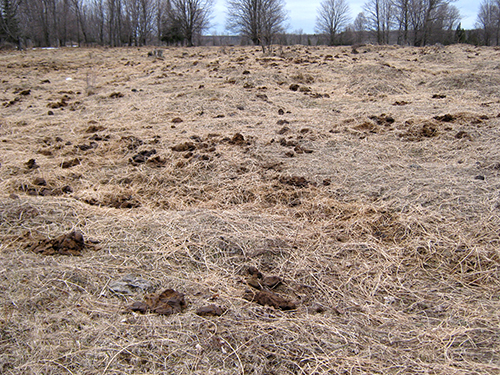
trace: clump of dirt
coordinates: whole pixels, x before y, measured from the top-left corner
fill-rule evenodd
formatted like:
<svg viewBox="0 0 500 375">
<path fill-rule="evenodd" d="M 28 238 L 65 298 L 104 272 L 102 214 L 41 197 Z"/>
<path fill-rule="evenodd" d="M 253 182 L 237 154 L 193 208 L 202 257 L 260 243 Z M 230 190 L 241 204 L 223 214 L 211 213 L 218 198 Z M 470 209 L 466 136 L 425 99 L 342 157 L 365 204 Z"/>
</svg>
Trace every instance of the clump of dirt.
<svg viewBox="0 0 500 375">
<path fill-rule="evenodd" d="M 22 183 L 18 190 L 32 196 L 59 196 L 64 194 L 68 194 L 73 192 L 73 190 L 70 186 L 66 185 L 59 187 L 55 187 L 47 186 L 47 182 L 44 179 L 38 178 L 33 181 L 33 185 L 25 183 Z"/>
<path fill-rule="evenodd" d="M 31 170 L 39 168 L 39 165 L 37 164 L 35 159 L 29 159 L 25 164 L 28 169 Z"/>
<path fill-rule="evenodd" d="M 405 132 L 399 135 L 403 140 L 410 141 L 420 141 L 427 138 L 433 138 L 439 136 L 440 132 L 439 131 L 439 127 L 436 123 L 432 121 L 425 121 L 419 124 L 415 124 L 407 122 L 411 127 Z"/>
<path fill-rule="evenodd" d="M 120 98 L 124 97 L 124 94 L 120 92 L 114 92 L 109 95 L 109 98 L 116 99 L 116 98 Z"/>
<path fill-rule="evenodd" d="M 231 144 L 241 146 L 249 144 L 247 143 L 243 135 L 241 133 L 237 133 L 236 132 L 229 142 Z"/>
<path fill-rule="evenodd" d="M 68 95 L 64 95 L 59 101 L 55 102 L 51 102 L 47 104 L 47 107 L 52 109 L 56 109 L 60 108 L 67 107 L 69 103 L 67 102 L 71 99 Z"/>
<path fill-rule="evenodd" d="M 309 182 L 305 177 L 301 176 L 284 176 L 280 178 L 280 182 L 284 184 L 293 186 L 295 187 L 304 188 L 308 187 L 309 183 Z"/>
<path fill-rule="evenodd" d="M 455 120 L 455 117 L 453 115 L 449 114 L 444 114 L 446 115 L 439 116 L 435 116 L 434 119 L 443 122 L 451 122 Z"/>
<path fill-rule="evenodd" d="M 196 148 L 195 144 L 191 142 L 185 142 L 172 147 L 171 146 L 172 151 L 179 152 L 194 151 Z"/>
<path fill-rule="evenodd" d="M 124 209 L 137 208 L 141 206 L 141 204 L 132 194 L 128 193 L 120 193 L 116 194 L 106 194 L 103 198 L 99 199 L 95 198 L 82 198 L 81 200 L 86 203 L 93 206 L 99 206 L 110 207 L 120 209 Z"/>
<path fill-rule="evenodd" d="M 394 124 L 395 120 L 392 116 L 382 114 L 378 116 L 369 116 L 370 119 L 374 121 L 377 125 L 384 126 L 389 126 L 393 124 Z"/>
<path fill-rule="evenodd" d="M 294 310 L 297 308 L 296 304 L 288 299 L 282 297 L 277 294 L 270 291 L 264 290 L 255 291 L 251 290 L 246 290 L 243 296 L 243 298 L 251 302 L 255 302 L 261 305 L 265 305 L 273 307 L 277 309 L 284 310 Z"/>
<path fill-rule="evenodd" d="M 101 125 L 97 125 L 97 123 L 93 124 L 95 123 L 88 122 L 92 124 L 84 131 L 87 133 L 96 133 L 100 131 L 106 130 L 106 127 L 105 127 Z"/>
<path fill-rule="evenodd" d="M 61 164 L 61 168 L 66 169 L 76 166 L 81 164 L 81 160 L 79 158 L 76 158 L 68 160 L 62 162 Z"/>
<path fill-rule="evenodd" d="M 161 315 L 170 315 L 180 313 L 186 306 L 185 298 L 183 293 L 180 293 L 172 289 L 167 289 L 158 294 L 149 294 L 144 297 L 144 302 L 135 302 L 127 308 L 131 311 L 143 313 L 152 312 Z"/>
<path fill-rule="evenodd" d="M 28 233 L 28 242 L 25 246 L 25 249 L 29 250 L 42 255 L 67 255 L 80 256 L 87 245 L 85 243 L 84 238 L 81 232 L 76 230 L 66 234 L 62 235 L 54 239 L 42 238 L 34 238 Z"/>
<path fill-rule="evenodd" d="M 150 150 L 145 150 L 140 152 L 129 159 L 129 162 L 134 165 L 145 163 L 151 156 L 155 155 L 157 151 L 154 149 Z"/>
<path fill-rule="evenodd" d="M 223 315 L 224 311 L 221 307 L 214 304 L 210 304 L 212 305 L 203 306 L 197 309 L 195 313 L 200 316 L 219 316 Z"/>
<path fill-rule="evenodd" d="M 248 285 L 256 289 L 260 290 L 269 288 L 270 289 L 274 289 L 282 283 L 282 279 L 278 276 L 274 275 L 269 276 L 265 276 L 256 268 L 252 266 L 248 268 L 248 272 L 249 276 L 246 280 Z"/>
</svg>

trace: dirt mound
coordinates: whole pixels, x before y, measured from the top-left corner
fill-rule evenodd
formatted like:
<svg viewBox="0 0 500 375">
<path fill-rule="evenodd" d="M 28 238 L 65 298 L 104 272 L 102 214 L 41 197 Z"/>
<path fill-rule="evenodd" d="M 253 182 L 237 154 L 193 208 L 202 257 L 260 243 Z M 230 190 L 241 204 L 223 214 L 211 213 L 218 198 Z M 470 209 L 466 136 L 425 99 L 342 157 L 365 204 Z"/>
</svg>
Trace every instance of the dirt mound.
<svg viewBox="0 0 500 375">
<path fill-rule="evenodd" d="M 42 238 L 28 234 L 27 237 L 28 242 L 25 246 L 26 249 L 42 255 L 69 255 L 78 256 L 82 255 L 82 251 L 86 248 L 86 245 L 82 233 L 79 231 L 74 231 L 60 236 L 54 239 Z"/>
<path fill-rule="evenodd" d="M 169 315 L 179 313 L 185 308 L 186 304 L 184 297 L 184 294 L 177 292 L 172 289 L 167 289 L 158 294 L 145 295 L 144 302 L 135 302 L 129 306 L 129 310 L 143 313 L 150 312 L 162 315 Z"/>
</svg>

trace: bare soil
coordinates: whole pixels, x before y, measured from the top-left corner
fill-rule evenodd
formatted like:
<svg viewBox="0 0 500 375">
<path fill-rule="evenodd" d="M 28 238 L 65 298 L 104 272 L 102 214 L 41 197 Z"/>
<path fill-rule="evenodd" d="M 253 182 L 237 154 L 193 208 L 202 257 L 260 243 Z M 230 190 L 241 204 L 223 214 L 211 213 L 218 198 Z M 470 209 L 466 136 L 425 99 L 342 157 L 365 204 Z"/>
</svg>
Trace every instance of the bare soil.
<svg viewBox="0 0 500 375">
<path fill-rule="evenodd" d="M 36 50 L 0 53 L 0 364 L 3 374 L 500 374 L 500 49 L 457 46 L 419 48 L 391 46 L 335 47 L 277 46 L 274 54 L 264 55 L 255 47 L 167 48 L 161 58 L 149 57 L 147 48 Z"/>
</svg>

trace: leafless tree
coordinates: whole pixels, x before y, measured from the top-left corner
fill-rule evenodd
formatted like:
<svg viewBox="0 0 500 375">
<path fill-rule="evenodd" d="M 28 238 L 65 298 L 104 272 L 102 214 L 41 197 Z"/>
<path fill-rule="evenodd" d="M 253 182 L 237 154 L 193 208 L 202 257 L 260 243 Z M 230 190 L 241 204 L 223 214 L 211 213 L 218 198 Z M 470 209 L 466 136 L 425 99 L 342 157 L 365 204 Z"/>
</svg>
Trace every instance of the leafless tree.
<svg viewBox="0 0 500 375">
<path fill-rule="evenodd" d="M 127 35 L 128 45 L 145 45 L 150 39 L 154 26 L 154 22 L 155 3 L 151 0 L 127 0 L 125 3 L 126 14 L 124 31 Z"/>
<path fill-rule="evenodd" d="M 485 45 L 489 45 L 493 43 L 493 42 L 498 45 L 499 43 L 500 25 L 500 12 L 499 5 L 498 1 L 488 0 L 484 0 L 480 5 L 478 16 L 477 15 L 476 27 L 482 31 L 482 41 Z"/>
<path fill-rule="evenodd" d="M 382 44 L 386 44 L 390 42 L 390 34 L 394 21 L 394 6 L 391 0 L 370 0 L 362 6 L 368 22 L 369 28 L 375 35 L 377 43 Z"/>
<path fill-rule="evenodd" d="M 277 34 L 284 32 L 285 28 L 284 24 L 287 18 L 284 0 L 227 0 L 227 13 L 226 28 L 231 31 L 239 34 L 250 39 L 256 45 L 260 45 L 264 48 L 272 43 Z"/>
<path fill-rule="evenodd" d="M 443 11 L 445 14 L 448 9 L 456 14 L 457 9 L 454 7 L 448 7 L 450 4 L 450 0 L 411 0 L 409 14 L 410 12 L 410 21 L 413 31 L 413 44 L 419 46 L 438 41 L 435 34 L 442 31 L 435 25 L 439 24 L 439 17 L 443 18 Z"/>
<path fill-rule="evenodd" d="M 194 46 L 195 38 L 201 34 L 210 27 L 210 21 L 212 10 L 213 10 L 214 0 L 170 0 L 171 8 L 168 17 L 171 23 L 177 26 L 184 40 L 188 46 Z"/>
<path fill-rule="evenodd" d="M 368 22 L 363 12 L 360 12 L 354 21 L 353 28 L 356 34 L 356 41 L 357 43 L 361 43 L 365 39 L 365 35 L 368 29 Z"/>
<path fill-rule="evenodd" d="M 337 34 L 349 24 L 349 7 L 346 0 L 323 0 L 318 9 L 318 14 L 316 20 L 316 32 L 327 36 L 329 45 L 335 45 Z"/>
</svg>

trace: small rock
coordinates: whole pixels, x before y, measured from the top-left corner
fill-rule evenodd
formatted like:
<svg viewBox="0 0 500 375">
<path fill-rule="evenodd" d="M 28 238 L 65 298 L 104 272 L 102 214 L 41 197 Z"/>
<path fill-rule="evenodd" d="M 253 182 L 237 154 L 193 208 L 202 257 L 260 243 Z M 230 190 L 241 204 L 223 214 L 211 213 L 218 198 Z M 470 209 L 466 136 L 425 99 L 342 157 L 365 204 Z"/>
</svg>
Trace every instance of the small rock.
<svg viewBox="0 0 500 375">
<path fill-rule="evenodd" d="M 298 91 L 300 87 L 298 84 L 291 84 L 289 87 L 290 90 L 293 91 Z"/>
<path fill-rule="evenodd" d="M 181 118 L 177 117 L 173 119 L 172 118 L 172 123 L 176 124 L 178 123 L 182 123 L 183 121 Z"/>
<path fill-rule="evenodd" d="M 479 180 L 485 180 L 485 176 L 481 175 L 478 175 L 474 177 L 474 179 Z"/>
<path fill-rule="evenodd" d="M 150 292 L 153 290 L 153 286 L 151 282 L 140 277 L 135 275 L 127 275 L 118 280 L 110 282 L 108 288 L 113 292 L 119 294 L 127 295 L 131 295 L 140 292 Z"/>
</svg>

